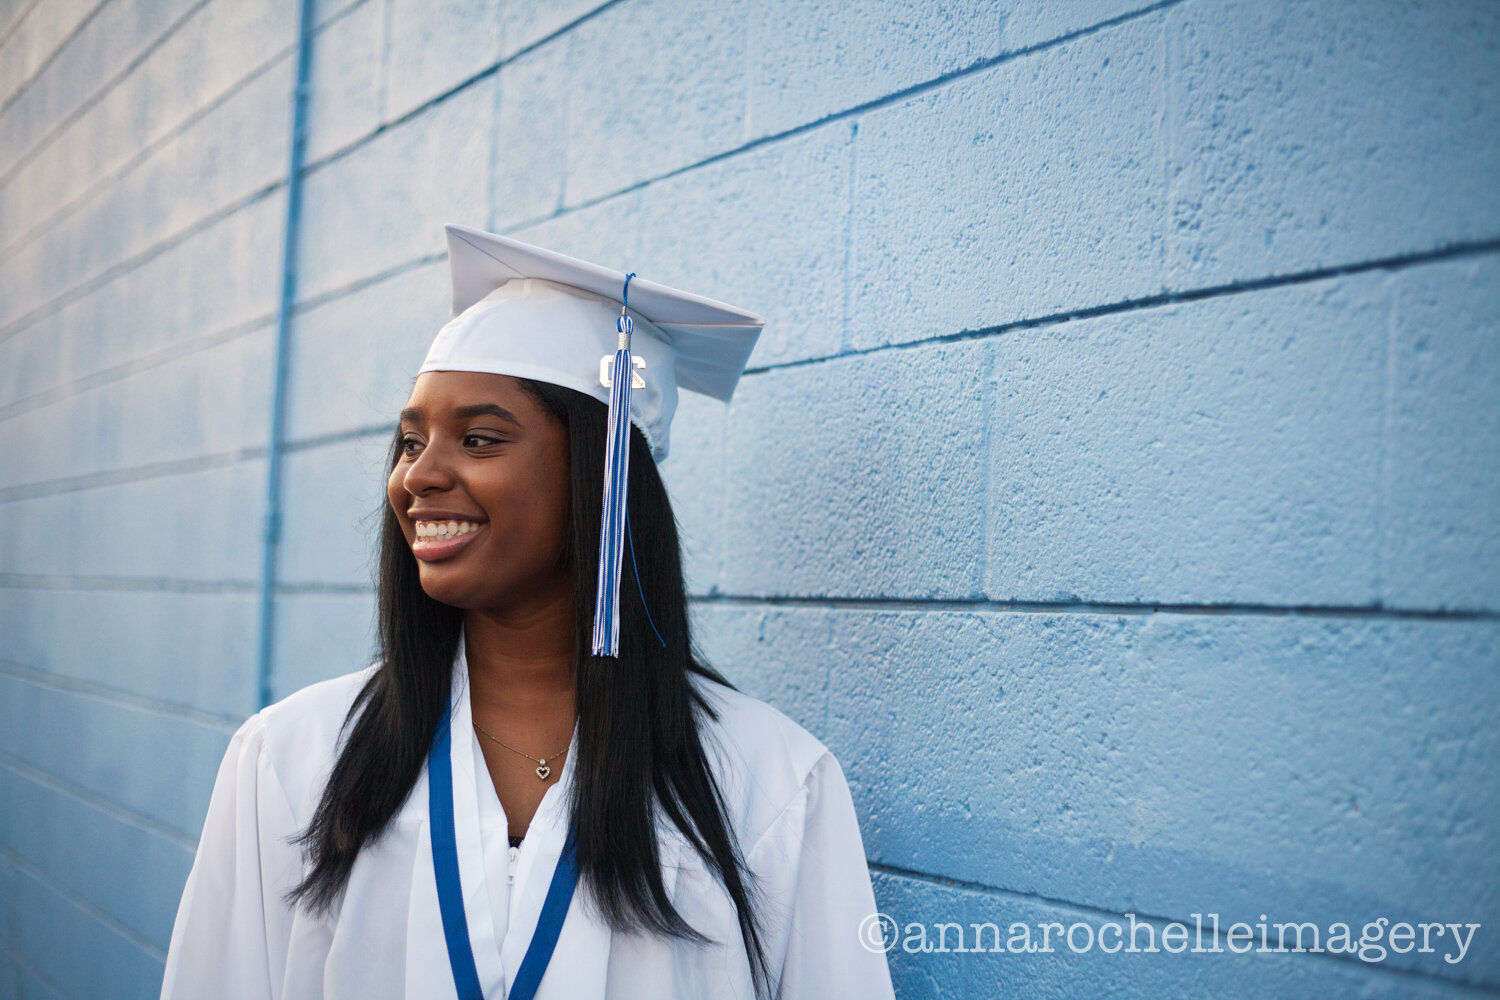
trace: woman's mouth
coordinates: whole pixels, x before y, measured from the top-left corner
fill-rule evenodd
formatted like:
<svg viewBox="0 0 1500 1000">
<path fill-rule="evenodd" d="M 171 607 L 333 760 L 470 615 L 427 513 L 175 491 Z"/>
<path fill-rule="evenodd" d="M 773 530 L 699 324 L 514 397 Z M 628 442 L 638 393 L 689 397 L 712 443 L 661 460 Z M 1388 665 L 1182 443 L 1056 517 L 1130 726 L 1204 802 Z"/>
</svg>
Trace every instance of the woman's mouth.
<svg viewBox="0 0 1500 1000">
<path fill-rule="evenodd" d="M 483 522 L 456 520 L 436 521 L 418 520 L 414 522 L 416 536 L 411 546 L 413 554 L 417 559 L 424 561 L 438 561 L 452 557 L 469 545 L 484 526 Z"/>
</svg>

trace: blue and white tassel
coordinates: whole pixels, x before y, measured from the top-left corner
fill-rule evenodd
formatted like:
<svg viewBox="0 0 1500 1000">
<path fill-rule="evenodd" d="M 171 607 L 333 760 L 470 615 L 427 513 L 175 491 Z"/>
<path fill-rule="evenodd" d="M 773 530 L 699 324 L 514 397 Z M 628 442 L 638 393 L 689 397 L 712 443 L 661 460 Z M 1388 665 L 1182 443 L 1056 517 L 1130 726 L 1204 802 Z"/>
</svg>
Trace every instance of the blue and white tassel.
<svg viewBox="0 0 1500 1000">
<path fill-rule="evenodd" d="M 610 385 L 611 391 L 607 422 L 605 463 L 596 602 L 592 638 L 592 655 L 617 657 L 619 646 L 619 590 L 625 534 L 630 434 L 630 395 L 635 372 L 630 347 L 633 323 L 626 311 L 631 273 L 625 279 L 621 313 L 617 323 L 618 341 L 611 371 Z"/>
</svg>

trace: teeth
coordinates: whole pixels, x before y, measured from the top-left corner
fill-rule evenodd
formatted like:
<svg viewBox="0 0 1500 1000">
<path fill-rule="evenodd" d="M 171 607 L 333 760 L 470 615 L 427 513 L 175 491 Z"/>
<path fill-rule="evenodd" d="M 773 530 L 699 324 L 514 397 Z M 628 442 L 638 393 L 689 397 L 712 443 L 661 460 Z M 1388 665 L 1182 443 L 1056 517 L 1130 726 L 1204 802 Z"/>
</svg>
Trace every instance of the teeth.
<svg viewBox="0 0 1500 1000">
<path fill-rule="evenodd" d="M 477 530 L 479 525 L 473 522 L 451 520 L 440 522 L 417 521 L 415 526 L 417 538 L 428 538 L 445 539 L 467 534 Z"/>
</svg>

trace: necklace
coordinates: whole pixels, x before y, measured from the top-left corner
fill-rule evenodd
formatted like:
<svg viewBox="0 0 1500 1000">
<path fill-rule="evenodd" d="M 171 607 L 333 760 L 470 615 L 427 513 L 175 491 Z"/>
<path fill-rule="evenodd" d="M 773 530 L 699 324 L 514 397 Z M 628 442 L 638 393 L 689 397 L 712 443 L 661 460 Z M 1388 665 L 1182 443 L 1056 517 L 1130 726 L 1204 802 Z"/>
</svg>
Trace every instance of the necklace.
<svg viewBox="0 0 1500 1000">
<path fill-rule="evenodd" d="M 535 770 L 538 778 L 544 781 L 550 776 L 551 770 L 549 761 L 565 754 L 568 746 L 548 757 L 537 758 L 514 748 L 505 743 L 495 736 L 484 729 L 474 722 L 474 728 L 483 735 L 499 745 L 530 760 L 536 760 L 538 764 Z"/>
</svg>

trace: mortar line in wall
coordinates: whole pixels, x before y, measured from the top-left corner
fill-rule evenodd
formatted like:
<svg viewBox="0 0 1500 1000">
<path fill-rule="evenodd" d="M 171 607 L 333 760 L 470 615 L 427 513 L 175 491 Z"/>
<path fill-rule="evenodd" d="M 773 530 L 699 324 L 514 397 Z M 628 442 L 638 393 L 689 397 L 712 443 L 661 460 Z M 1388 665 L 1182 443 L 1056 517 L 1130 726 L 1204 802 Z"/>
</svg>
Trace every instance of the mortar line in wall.
<svg viewBox="0 0 1500 1000">
<path fill-rule="evenodd" d="M 236 450 L 62 477 L 55 479 L 21 484 L 0 489 L 0 504 L 9 503 L 55 495 L 218 469 L 263 458 L 266 450 L 264 446 L 248 446 Z"/>
<path fill-rule="evenodd" d="M 1162 175 L 1162 234 L 1158 258 L 1158 273 L 1165 277 L 1171 275 L 1172 256 L 1174 241 L 1171 237 L 1175 209 L 1176 187 L 1172 166 L 1173 139 L 1172 128 L 1175 111 L 1172 54 L 1172 38 L 1165 18 L 1160 28 L 1160 75 L 1162 90 L 1158 126 Z"/>
<path fill-rule="evenodd" d="M 485 152 L 483 177 L 485 213 L 481 228 L 488 230 L 493 230 L 493 211 L 497 203 L 495 167 L 500 154 L 501 143 L 499 123 L 505 106 L 505 98 L 497 70 L 495 85 L 489 97 L 488 108 L 490 126 Z M 503 22 L 499 27 L 500 45 L 503 52 L 505 42 Z M 565 115 L 564 115 L 561 135 L 568 135 Z M 384 108 L 383 102 L 379 107 L 383 118 Z M 382 73 L 387 72 L 383 62 Z M 387 50 L 389 46 L 389 36 L 387 36 Z"/>
<path fill-rule="evenodd" d="M 303 313 L 426 266 L 446 260 L 446 250 L 410 259 L 386 269 L 372 273 L 354 281 L 300 299 L 295 306 L 295 313 Z"/>
<path fill-rule="evenodd" d="M 1007 888 L 982 882 L 878 862 L 867 862 L 870 871 L 891 876 L 980 894 L 1002 896 L 1019 901 L 1040 903 L 1074 910 L 1078 912 L 1105 918 L 1121 917 L 1126 914 L 1107 908 L 1066 898 Z M 1175 918 L 1133 911 L 1142 921 L 1171 923 Z"/>
<path fill-rule="evenodd" d="M 13 949 L 8 935 L 0 938 L 0 950 L 14 963 L 39 981 L 55 996 L 64 1000 L 72 1000 L 72 995 L 65 990 L 22 952 Z"/>
<path fill-rule="evenodd" d="M 305 156 L 314 22 L 312 0 L 298 0 L 297 50 L 288 154 L 283 242 L 280 264 L 280 284 L 273 363 L 271 417 L 266 448 L 266 477 L 257 641 L 257 707 L 264 708 L 273 702 L 272 669 L 274 656 L 275 590 L 278 575 L 283 513 L 283 463 L 291 366 L 291 329 L 295 307 L 303 165 Z"/>
<path fill-rule="evenodd" d="M 1476 241 L 1455 243 L 1433 249 L 1221 284 L 1167 292 L 1076 309 L 979 328 L 913 340 L 852 349 L 836 354 L 822 355 L 748 367 L 746 376 L 826 363 L 845 358 L 988 338 L 1024 329 L 1034 329 L 1103 316 L 1153 309 L 1170 305 L 1281 288 L 1381 270 L 1394 272 L 1451 260 L 1483 256 L 1500 251 L 1500 237 Z M 358 291 L 414 268 L 446 259 L 446 252 L 425 256 L 307 300 L 298 309 L 312 307 Z"/>
<path fill-rule="evenodd" d="M 752 609 L 785 608 L 800 610 L 941 613 L 983 613 L 1131 615 L 1170 614 L 1230 617 L 1300 617 L 1330 619 L 1435 621 L 1440 622 L 1492 622 L 1500 619 L 1500 612 L 1310 606 L 1227 605 L 1030 602 L 889 599 L 789 598 L 702 595 L 689 598 L 694 605 Z M 177 594 L 212 596 L 250 595 L 256 592 L 257 583 L 247 580 L 197 580 L 166 578 L 0 573 L 0 589 L 17 590 Z M 367 595 L 374 592 L 369 584 L 309 581 L 277 584 L 276 593 L 287 594 Z"/>
<path fill-rule="evenodd" d="M 248 592 L 254 585 L 247 581 L 199 581 L 184 579 L 88 575 L 36 574 L 5 572 L 0 574 L 0 590 L 39 591 L 146 593 L 164 593 L 210 595 L 232 595 L 241 591 Z"/>
<path fill-rule="evenodd" d="M 231 342 L 268 326 L 276 317 L 268 313 L 195 337 L 188 338 L 120 363 L 56 385 L 0 406 L 0 423 L 55 403 L 134 376 L 172 362 Z"/>
<path fill-rule="evenodd" d="M 0 248 L 0 264 L 26 248 L 34 235 L 53 228 L 61 221 L 74 214 L 99 193 L 126 177 L 162 149 L 236 96 L 247 87 L 272 70 L 295 50 L 283 49 L 239 79 L 216 98 L 199 107 L 155 140 L 139 148 L 110 172 L 99 177 L 50 215 Z M 0 188 L 4 187 L 13 177 L 13 172 L 0 179 Z"/>
<path fill-rule="evenodd" d="M 748 367 L 744 374 L 754 375 L 827 363 L 840 359 L 993 337 L 1024 329 L 1037 329 L 1079 320 L 1152 309 L 1175 304 L 1250 293 L 1381 270 L 1394 272 L 1455 259 L 1484 256 L 1500 250 L 1500 237 L 1475 242 L 1454 244 L 1434 249 L 1213 286 L 1174 291 L 1022 319 L 1002 324 L 901 342 L 853 349 L 839 354 L 822 355 Z M 297 307 L 300 312 L 358 292 L 419 267 L 445 260 L 447 254 L 434 252 L 304 300 Z"/>
<path fill-rule="evenodd" d="M 982 544 L 979 583 L 981 590 L 985 587 L 989 578 L 989 568 L 994 558 L 995 535 L 994 524 L 995 507 L 999 500 L 996 487 L 999 458 L 994 443 L 993 431 L 997 406 L 997 387 L 999 378 L 1000 352 L 997 348 L 985 352 L 987 361 L 982 414 L 985 481 L 983 504 Z"/>
<path fill-rule="evenodd" d="M 1186 0 L 1164 0 L 1031 45 L 1009 51 L 970 64 L 882 96 L 769 135 L 762 136 L 697 161 L 545 215 L 519 222 L 503 231 L 510 232 L 578 211 L 725 159 L 911 98 L 1010 61 L 1041 52 L 1180 4 Z M 626 0 L 609 0 L 558 29 L 482 69 L 389 122 L 383 122 L 372 131 L 306 166 L 309 174 L 350 155 L 385 133 L 498 73 L 505 66 L 569 32 Z"/>
<path fill-rule="evenodd" d="M 163 32 L 127 63 L 125 67 L 107 80 L 43 136 L 0 176 L 0 185 L 7 183 L 12 175 L 35 157 L 77 120 L 99 103 L 125 79 L 143 64 L 188 21 L 212 0 L 198 0 L 191 7 L 165 28 Z"/>
<path fill-rule="evenodd" d="M 254 445 L 228 451 L 62 477 L 0 488 L 0 504 L 144 481 L 176 475 L 183 475 L 212 470 L 266 458 L 269 449 L 263 445 Z M 395 427 L 394 423 L 367 426 L 284 442 L 284 452 L 296 452 L 377 435 L 389 435 Z"/>
<path fill-rule="evenodd" d="M 320 15 L 316 9 L 314 13 L 313 33 L 314 37 L 324 29 L 350 17 L 357 11 L 368 4 L 379 4 L 384 6 L 386 0 L 351 0 L 346 5 L 327 15 Z"/>
<path fill-rule="evenodd" d="M 12 408 L 32 409 L 24 405 L 40 399 L 36 405 L 43 405 L 137 373 L 203 349 L 208 349 L 264 327 L 276 320 L 276 313 L 266 313 L 218 331 L 179 343 L 21 399 L 0 407 L 0 422 L 10 418 Z M 303 299 L 294 306 L 293 314 L 301 314 L 414 270 L 446 259 L 446 252 L 423 256 L 342 286 Z M 286 442 L 287 451 L 294 451 L 394 430 L 395 422 Z M 76 386 L 83 387 L 69 393 L 60 390 Z M 0 490 L 0 502 L 4 502 L 4 493 Z M 336 15 L 329 23 L 336 21 L 340 15 Z M 107 373 L 113 377 L 102 378 Z"/>
<path fill-rule="evenodd" d="M 769 135 L 762 136 L 694 162 L 639 181 L 609 193 L 581 201 L 551 214 L 520 221 L 503 231 L 510 233 L 575 212 L 587 209 L 621 196 L 772 144 L 791 139 L 825 126 L 863 115 L 949 85 L 970 76 L 985 72 L 1009 61 L 1026 57 L 1180 4 L 1185 0 L 1164 0 L 1159 3 L 1120 15 L 1051 39 L 981 60 L 879 97 Z"/>
<path fill-rule="evenodd" d="M 19 12 L 4 29 L 0 31 L 0 48 L 7 44 L 19 27 L 36 7 L 40 4 L 41 0 L 31 0 L 25 5 L 25 9 Z"/>
<path fill-rule="evenodd" d="M 103 575 L 65 575 L 10 573 L 0 573 L 0 589 L 93 592 L 102 591 L 126 593 L 163 593 L 214 596 L 250 595 L 256 592 L 257 582 L 250 580 L 200 580 L 154 577 L 126 577 Z"/>
<path fill-rule="evenodd" d="M 289 452 L 301 452 L 373 437 L 383 437 L 392 435 L 398 424 L 394 421 L 372 425 L 367 425 L 317 435 L 313 435 L 286 442 L 285 449 Z"/>
<path fill-rule="evenodd" d="M 1376 484 L 1373 515 L 1376 543 L 1373 547 L 1373 580 L 1375 593 L 1384 597 L 1386 584 L 1386 560 L 1385 527 L 1388 515 L 1387 507 L 1390 485 L 1389 477 L 1391 465 L 1389 452 L 1397 402 L 1397 383 L 1398 300 L 1401 281 L 1387 280 L 1386 287 L 1388 294 L 1386 325 L 1384 344 L 1385 358 L 1382 403 L 1378 412 L 1378 450 L 1376 454 Z"/>
<path fill-rule="evenodd" d="M 97 189 L 122 177 L 164 144 L 180 135 L 212 111 L 218 108 L 282 60 L 295 51 L 295 44 L 279 50 L 261 64 L 253 68 L 216 98 L 199 107 L 152 143 L 142 148 L 108 175 L 103 176 L 62 209 L 11 244 L 0 250 L 0 261 L 10 255 L 11 249 L 25 240 L 31 233 L 51 226 L 75 204 L 83 201 Z M 359 0 L 318 24 L 315 30 L 316 34 L 345 18 L 365 3 L 375 0 Z M 0 187 L 4 186 L 26 163 L 18 162 L 0 176 Z M 65 122 L 42 138 L 48 140 L 54 133 L 61 135 L 69 123 Z M 118 80 L 106 86 L 105 94 L 118 84 Z M 168 34 L 175 32 L 180 25 L 174 25 L 168 29 Z M 50 144 L 39 142 L 39 146 Z"/>
<path fill-rule="evenodd" d="M 21 82 L 16 89 L 0 103 L 0 117 L 4 114 L 46 71 L 62 52 L 98 15 L 111 0 L 100 0 L 68 33 L 52 50 L 30 76 Z M 9 42 L 12 31 L 7 31 L 6 36 L 0 40 L 0 48 Z M 34 4 L 16 23 L 13 27 L 17 27 L 36 5 Z"/>
<path fill-rule="evenodd" d="M 41 670 L 0 658 L 0 677 L 6 677 L 38 687 L 85 697 L 111 706 L 180 720 L 231 736 L 245 718 L 214 714 L 187 704 L 171 702 L 77 678 Z"/>
<path fill-rule="evenodd" d="M 823 355 L 745 368 L 746 375 L 791 369 L 890 351 L 897 351 L 990 338 L 1021 330 L 1044 328 L 1070 322 L 1299 285 L 1382 270 L 1396 271 L 1450 260 L 1483 256 L 1500 251 L 1500 237 L 1476 241 L 1450 244 L 1436 249 L 1223 284 L 1156 294 L 916 340 L 871 346 L 833 355 Z"/>
<path fill-rule="evenodd" d="M 437 106 L 497 74 L 511 63 L 564 36 L 581 25 L 627 0 L 608 0 L 553 31 L 474 73 L 390 120 L 381 122 L 371 131 L 307 164 L 304 168 L 304 174 L 311 174 L 355 153 L 387 132 L 399 128 Z"/>
<path fill-rule="evenodd" d="M 710 420 L 715 447 L 710 451 L 710 461 L 713 468 L 713 478 L 709 484 L 710 507 L 713 523 L 723 523 L 727 507 L 727 490 L 730 448 L 728 431 L 730 415 L 735 404 L 732 399 L 723 407 L 713 414 Z M 700 552 L 706 553 L 706 562 L 709 568 L 708 577 L 711 589 L 716 589 L 725 564 L 720 532 L 711 532 L 707 538 L 698 543 Z"/>
<path fill-rule="evenodd" d="M 4 750 L 0 750 L 0 767 L 5 767 L 25 779 L 109 816 L 119 822 L 172 843 L 192 853 L 196 851 L 196 839 L 151 818 L 138 813 L 98 793 L 82 787 L 52 772 L 15 757 Z"/>
<path fill-rule="evenodd" d="M 300 314 L 327 304 L 422 267 L 446 260 L 447 252 L 439 252 L 418 257 L 344 285 L 303 298 L 294 306 L 294 314 Z M 227 340 L 238 334 L 231 331 L 249 332 L 249 328 L 263 326 L 275 320 L 275 314 L 267 313 L 220 331 L 182 342 L 179 346 L 206 342 L 221 335 Z M 1 415 L 10 407 L 17 406 L 36 396 L 15 401 L 0 408 Z M 0 330 L 0 341 L 7 339 L 3 330 Z M 142 359 L 138 358 L 124 364 L 134 364 Z M 98 373 L 83 378 L 91 378 Z M 195 233 L 186 233 L 189 237 Z"/>
<path fill-rule="evenodd" d="M 35 307 L 30 311 L 0 326 L 0 343 L 7 341 L 40 319 L 56 312 L 168 251 L 183 242 L 225 220 L 234 214 L 271 196 L 284 186 L 284 177 L 278 179 L 198 219 L 174 233 L 64 290 L 53 298 Z"/>
<path fill-rule="evenodd" d="M 1072 910 L 1080 914 L 1109 921 L 1121 918 L 1133 913 L 1142 924 L 1164 925 L 1174 923 L 1193 926 L 1192 920 L 1133 911 L 1123 912 L 1065 898 L 1020 891 L 872 861 L 868 866 L 871 871 L 897 878 L 937 885 L 983 895 L 1001 896 L 1021 902 L 1036 903 Z M 1382 973 L 1418 979 L 1470 991 L 1470 995 L 1487 997 L 1500 996 L 1500 989 L 1490 984 L 1469 982 L 1421 970 L 1389 965 L 1385 963 L 1374 963 Z M 1353 964 L 1369 971 L 1372 964 L 1353 956 L 1328 952 L 1298 951 L 1289 948 L 1276 954 L 1299 957 L 1308 960 L 1321 959 Z M 1209 932 L 1205 936 L 1217 943 L 1227 940 L 1227 926 L 1222 933 Z M 1284 939 L 1278 930 L 1275 939 L 1278 948 Z M 1225 947 L 1224 954 L 1234 955 Z"/>
<path fill-rule="evenodd" d="M 109 929 L 143 950 L 150 957 L 162 964 L 165 960 L 165 953 L 142 934 L 122 922 L 73 889 L 38 867 L 5 844 L 0 842 L 0 853 L 8 863 Z"/>
<path fill-rule="evenodd" d="M 392 0 L 378 0 L 381 6 L 380 47 L 376 93 L 375 111 L 377 118 L 377 124 L 385 118 L 388 96 L 388 87 L 390 67 L 390 52 L 394 18 Z"/>
<path fill-rule="evenodd" d="M 854 270 L 856 265 L 854 251 L 857 241 L 858 136 L 859 122 L 855 120 L 850 123 L 848 142 L 849 146 L 848 195 L 846 205 L 846 223 L 842 261 L 842 325 L 840 340 L 840 354 L 849 349 L 851 338 Z"/>
<path fill-rule="evenodd" d="M 1066 898 L 1007 888 L 978 881 L 966 879 L 879 862 L 867 862 L 870 871 L 900 878 L 988 895 L 1004 896 L 1018 901 L 1035 902 L 1066 908 L 1100 917 L 1112 918 L 1126 915 L 1119 911 Z M 1171 923 L 1175 918 L 1133 911 L 1143 921 Z"/>
<path fill-rule="evenodd" d="M 690 596 L 691 603 L 751 609 L 779 608 L 892 612 L 987 612 L 1037 614 L 1140 615 L 1167 614 L 1231 617 L 1303 617 L 1325 619 L 1433 621 L 1438 622 L 1500 622 L 1500 610 L 1474 610 L 1409 609 L 1351 605 L 1279 605 L 1248 603 L 1203 603 L 1068 601 L 1007 601 L 978 599 L 864 598 L 828 596 L 816 597 L 790 597 L 716 594 Z"/>
<path fill-rule="evenodd" d="M 375 591 L 373 583 L 316 582 L 301 582 L 279 583 L 275 589 L 278 596 L 345 596 L 374 597 Z"/>
</svg>

